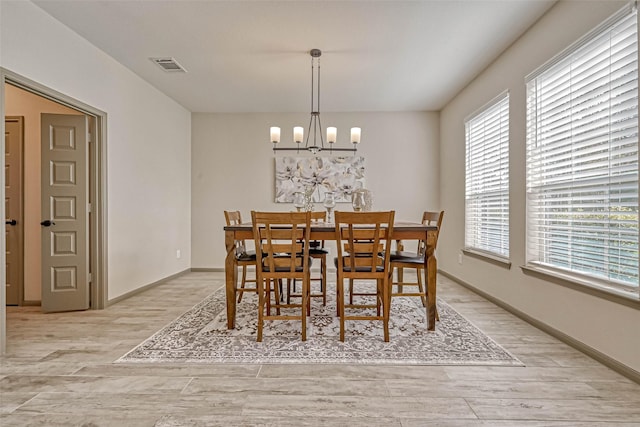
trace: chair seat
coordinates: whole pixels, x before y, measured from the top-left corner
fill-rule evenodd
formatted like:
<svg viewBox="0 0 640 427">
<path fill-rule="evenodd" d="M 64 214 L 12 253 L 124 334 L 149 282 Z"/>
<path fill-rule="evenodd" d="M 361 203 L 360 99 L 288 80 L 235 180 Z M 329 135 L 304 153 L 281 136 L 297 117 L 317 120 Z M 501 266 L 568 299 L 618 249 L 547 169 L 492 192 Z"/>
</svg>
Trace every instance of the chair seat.
<svg viewBox="0 0 640 427">
<path fill-rule="evenodd" d="M 242 261 L 256 261 L 256 255 L 255 251 L 247 251 L 237 255 L 237 260 Z"/>
<path fill-rule="evenodd" d="M 329 254 L 329 251 L 327 249 L 319 248 L 311 248 L 310 247 L 309 252 L 311 255 L 325 255 Z"/>
<path fill-rule="evenodd" d="M 405 263 L 424 264 L 424 257 L 417 254 L 413 252 L 402 252 L 394 251 L 396 252 L 391 252 L 390 257 L 391 262 L 401 262 Z"/>
<path fill-rule="evenodd" d="M 369 267 L 360 266 L 355 268 L 355 272 L 359 272 L 364 273 L 371 272 L 371 268 Z M 377 266 L 375 271 L 378 273 L 384 272 L 384 268 L 380 266 Z M 343 271 L 346 272 L 350 272 L 353 270 L 349 267 L 344 267 Z"/>
</svg>

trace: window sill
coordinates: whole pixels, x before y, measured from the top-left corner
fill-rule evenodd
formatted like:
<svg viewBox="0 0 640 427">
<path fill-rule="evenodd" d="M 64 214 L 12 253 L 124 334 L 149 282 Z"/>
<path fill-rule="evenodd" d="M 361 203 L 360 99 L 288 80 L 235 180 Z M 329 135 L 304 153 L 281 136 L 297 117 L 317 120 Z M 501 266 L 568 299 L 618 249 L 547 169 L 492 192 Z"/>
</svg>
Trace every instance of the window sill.
<svg viewBox="0 0 640 427">
<path fill-rule="evenodd" d="M 539 277 L 556 284 L 563 286 L 607 300 L 616 303 L 625 305 L 636 309 L 640 309 L 640 298 L 636 295 L 612 288 L 606 288 L 600 285 L 573 276 L 538 266 L 532 265 L 524 265 L 519 267 L 525 274 Z"/>
<path fill-rule="evenodd" d="M 511 269 L 511 262 L 506 258 L 479 251 L 469 248 L 465 248 L 461 250 L 465 255 L 480 259 L 491 263 L 497 265 L 506 269 Z"/>
</svg>

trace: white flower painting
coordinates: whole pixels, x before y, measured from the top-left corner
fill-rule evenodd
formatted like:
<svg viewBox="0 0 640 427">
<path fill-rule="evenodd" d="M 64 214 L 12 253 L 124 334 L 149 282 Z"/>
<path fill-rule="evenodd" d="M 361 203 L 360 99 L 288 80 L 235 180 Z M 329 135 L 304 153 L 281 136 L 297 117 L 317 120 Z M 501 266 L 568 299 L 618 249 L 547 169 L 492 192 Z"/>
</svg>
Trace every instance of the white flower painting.
<svg viewBox="0 0 640 427">
<path fill-rule="evenodd" d="M 313 188 L 312 201 L 317 202 L 323 202 L 326 192 L 334 192 L 336 202 L 351 202 L 351 194 L 353 190 L 365 187 L 365 174 L 364 157 L 352 156 L 350 157 L 275 157 L 275 202 L 280 203 L 292 203 L 296 192 L 303 192 L 308 188 Z"/>
</svg>

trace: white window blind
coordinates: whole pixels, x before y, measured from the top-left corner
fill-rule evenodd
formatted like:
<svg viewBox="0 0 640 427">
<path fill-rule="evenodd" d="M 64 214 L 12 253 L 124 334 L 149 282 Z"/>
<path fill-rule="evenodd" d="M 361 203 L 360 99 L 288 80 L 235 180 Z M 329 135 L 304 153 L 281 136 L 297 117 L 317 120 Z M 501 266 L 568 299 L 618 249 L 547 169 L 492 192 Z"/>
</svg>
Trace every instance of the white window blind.
<svg viewBox="0 0 640 427">
<path fill-rule="evenodd" d="M 638 74 L 637 17 L 634 11 L 628 10 L 603 25 L 528 79 L 527 84 L 527 262 L 531 265 L 545 267 L 590 283 L 638 294 Z"/>
<path fill-rule="evenodd" d="M 479 112 L 465 121 L 466 139 L 465 212 L 465 247 L 505 258 L 509 257 L 509 97 L 507 93 L 500 96 Z"/>
</svg>

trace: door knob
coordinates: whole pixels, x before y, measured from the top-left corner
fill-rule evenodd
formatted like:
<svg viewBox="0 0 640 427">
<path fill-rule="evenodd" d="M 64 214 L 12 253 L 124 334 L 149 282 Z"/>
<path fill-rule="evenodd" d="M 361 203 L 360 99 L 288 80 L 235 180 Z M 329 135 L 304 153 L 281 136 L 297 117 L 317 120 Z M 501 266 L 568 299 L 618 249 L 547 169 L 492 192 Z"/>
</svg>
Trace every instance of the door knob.
<svg viewBox="0 0 640 427">
<path fill-rule="evenodd" d="M 13 226 L 17 225 L 17 220 L 13 219 L 9 220 L 6 220 L 5 223 L 6 225 L 10 225 Z"/>
<path fill-rule="evenodd" d="M 45 220 L 41 222 L 41 225 L 47 227 L 48 227 L 52 225 L 56 225 L 54 224 L 56 223 L 50 220 Z"/>
</svg>

